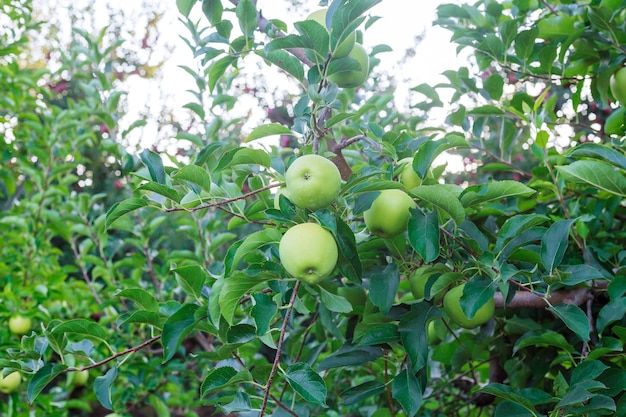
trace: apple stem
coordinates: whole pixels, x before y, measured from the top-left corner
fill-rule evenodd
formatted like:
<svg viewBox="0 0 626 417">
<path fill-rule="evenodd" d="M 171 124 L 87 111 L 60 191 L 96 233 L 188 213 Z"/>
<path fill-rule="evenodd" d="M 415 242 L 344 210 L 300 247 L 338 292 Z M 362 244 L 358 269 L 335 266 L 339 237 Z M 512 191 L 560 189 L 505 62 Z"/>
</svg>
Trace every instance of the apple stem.
<svg viewBox="0 0 626 417">
<path fill-rule="evenodd" d="M 295 303 L 301 282 L 296 280 L 291 297 L 281 328 L 274 360 L 270 374 L 267 383 L 259 417 L 263 417 L 265 412 L 270 394 L 271 386 L 279 364 L 283 344 L 287 326 L 291 312 Z"/>
</svg>

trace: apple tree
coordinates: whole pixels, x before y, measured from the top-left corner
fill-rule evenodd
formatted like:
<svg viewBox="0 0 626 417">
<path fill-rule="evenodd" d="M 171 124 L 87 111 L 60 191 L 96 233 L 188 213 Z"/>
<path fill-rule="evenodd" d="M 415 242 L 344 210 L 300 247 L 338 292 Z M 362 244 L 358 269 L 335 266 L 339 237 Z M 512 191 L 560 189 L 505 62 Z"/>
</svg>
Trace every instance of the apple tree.
<svg viewBox="0 0 626 417">
<path fill-rule="evenodd" d="M 334 0 L 325 11 L 291 24 L 274 19 L 253 0 L 176 0 L 198 68 L 181 68 L 196 81 L 187 108 L 195 122 L 175 136 L 187 146 L 180 158 L 146 148 L 134 158 L 119 150 L 118 158 L 136 162 L 121 170 L 127 193 L 96 216 L 92 206 L 103 196 L 84 196 L 83 207 L 50 208 L 49 200 L 74 201 L 60 190 L 22 198 L 33 222 L 22 226 L 16 214 L 1 223 L 24 228 L 22 235 L 36 245 L 41 235 L 66 238 L 74 259 L 63 259 L 51 248 L 45 250 L 54 260 L 48 280 L 82 277 L 82 289 L 63 282 L 53 287 L 63 293 L 50 297 L 22 269 L 33 257 L 0 263 L 10 285 L 39 291 L 32 302 L 37 327 L 17 341 L 13 334 L 1 363 L 6 377 L 17 369 L 29 383 L 9 394 L 9 409 L 19 414 L 29 408 L 65 416 L 67 399 L 56 387 L 87 369 L 95 376 L 85 382 L 101 406 L 122 415 L 158 415 L 323 416 L 583 416 L 624 415 L 626 312 L 626 195 L 625 114 L 619 102 L 626 88 L 620 71 L 626 59 L 626 6 L 623 1 L 559 2 L 516 0 L 440 5 L 435 23 L 449 30 L 459 52 L 470 53 L 466 66 L 444 72 L 447 83 L 411 87 L 412 108 L 405 112 L 394 105 L 394 87 L 383 82 L 376 66 L 390 47 L 379 44 L 363 56 L 361 42 L 377 19 L 371 9 L 384 0 Z M 268 110 L 267 119 L 248 129 L 237 111 L 248 102 L 283 103 Z M 263 94 L 248 80 L 258 67 L 283 79 L 286 90 Z M 75 181 L 66 173 L 55 177 L 52 165 L 41 184 Z M 78 306 L 50 307 L 69 295 L 85 295 Z M 428 113 L 439 106 L 448 114 L 444 123 L 429 122 Z M 441 159 L 454 154 L 463 160 L 463 168 L 438 164 Z M 9 299 L 12 311 L 29 295 L 21 291 Z M 39 230 L 43 211 L 50 220 L 47 230 Z"/>
</svg>

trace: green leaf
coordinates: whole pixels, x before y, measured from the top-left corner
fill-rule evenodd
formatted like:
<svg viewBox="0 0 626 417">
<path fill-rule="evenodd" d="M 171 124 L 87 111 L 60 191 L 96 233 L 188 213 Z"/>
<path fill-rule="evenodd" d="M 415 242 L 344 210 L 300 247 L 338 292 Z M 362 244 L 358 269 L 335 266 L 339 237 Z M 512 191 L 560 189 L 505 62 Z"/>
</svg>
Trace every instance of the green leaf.
<svg viewBox="0 0 626 417">
<path fill-rule="evenodd" d="M 255 53 L 282 69 L 302 83 L 305 84 L 305 74 L 302 62 L 290 54 L 282 50 L 276 50 L 266 53 L 263 51 L 258 51 Z M 247 138 L 246 141 L 249 141 L 253 139 Z"/>
<path fill-rule="evenodd" d="M 367 346 L 385 344 L 385 343 L 389 344 L 397 342 L 401 339 L 400 338 L 397 325 L 393 323 L 387 323 L 383 324 L 378 324 L 366 329 L 363 335 L 359 338 L 358 342 L 359 346 Z"/>
<path fill-rule="evenodd" d="M 265 334 L 269 329 L 271 321 L 278 310 L 278 308 L 276 304 L 269 295 L 261 293 L 257 293 L 252 296 L 255 302 L 251 312 L 251 314 L 256 326 L 256 334 L 260 336 Z"/>
<path fill-rule="evenodd" d="M 61 334 L 79 334 L 88 337 L 93 337 L 104 341 L 107 340 L 108 336 L 105 330 L 98 323 L 85 319 L 73 319 L 62 323 L 52 329 L 52 333 L 56 335 Z"/>
<path fill-rule="evenodd" d="M 156 182 L 165 186 L 166 182 L 166 176 L 164 167 L 163 162 L 160 156 L 154 152 L 148 149 L 144 149 L 140 154 L 140 157 L 148 169 L 152 181 Z"/>
<path fill-rule="evenodd" d="M 393 398 L 397 400 L 409 417 L 415 416 L 421 407 L 423 399 L 421 385 L 419 381 L 406 367 L 395 376 L 392 382 L 392 392 Z"/>
<path fill-rule="evenodd" d="M 431 204 L 439 210 L 443 212 L 452 219 L 457 226 L 461 224 L 465 219 L 465 211 L 458 198 L 443 185 L 438 184 L 436 185 L 422 185 L 409 191 L 409 194 L 427 202 Z"/>
<path fill-rule="evenodd" d="M 148 182 L 143 184 L 136 189 L 140 190 L 144 190 L 153 192 L 165 197 L 176 202 L 176 203 L 180 203 L 182 196 L 174 189 L 168 186 L 164 185 L 154 182 Z"/>
<path fill-rule="evenodd" d="M 256 339 L 257 338 L 256 333 L 255 327 L 249 324 L 238 324 L 229 328 L 226 335 L 226 340 L 228 344 L 233 345 L 242 345 Z"/>
<path fill-rule="evenodd" d="M 93 385 L 94 391 L 98 400 L 103 407 L 110 410 L 113 410 L 111 399 L 111 387 L 117 376 L 117 367 L 112 367 L 104 375 L 96 377 Z"/>
<path fill-rule="evenodd" d="M 105 226 L 106 229 L 109 229 L 112 224 L 118 219 L 124 215 L 131 212 L 136 210 L 150 205 L 149 201 L 143 198 L 131 198 L 114 204 L 108 211 L 106 215 Z"/>
<path fill-rule="evenodd" d="M 423 368 L 427 363 L 428 352 L 427 333 L 427 323 L 431 318 L 442 317 L 438 308 L 426 302 L 419 302 L 411 305 L 411 311 L 403 316 L 399 323 L 398 329 L 400 333 L 402 344 L 409 357 L 412 371 L 416 372 Z"/>
<path fill-rule="evenodd" d="M 610 193 L 626 197 L 626 177 L 609 165 L 603 162 L 587 160 L 580 160 L 568 165 L 556 167 L 560 175 L 567 181 L 577 184 L 587 184 Z"/>
<path fill-rule="evenodd" d="M 526 398 L 514 392 L 512 388 L 503 384 L 497 383 L 490 383 L 478 391 L 483 392 L 511 402 L 516 404 L 522 407 L 530 412 L 534 416 L 538 415 L 533 404 Z"/>
<path fill-rule="evenodd" d="M 334 368 L 360 365 L 367 362 L 373 361 L 381 357 L 383 353 L 381 347 L 371 346 L 361 346 L 343 345 L 338 351 L 331 354 L 321 361 L 317 367 L 318 371 L 321 371 Z"/>
<path fill-rule="evenodd" d="M 176 5 L 178 9 L 179 13 L 181 13 L 184 17 L 188 17 L 194 4 L 196 3 L 196 0 L 176 0 Z"/>
<path fill-rule="evenodd" d="M 504 81 L 502 77 L 498 74 L 494 73 L 484 80 L 483 86 L 489 95 L 493 100 L 499 100 L 502 95 L 503 91 Z"/>
<path fill-rule="evenodd" d="M 208 84 L 210 92 L 214 92 L 213 91 L 217 83 L 222 77 L 228 68 L 237 61 L 237 57 L 229 55 L 218 60 L 214 62 L 209 66 L 208 71 Z"/>
<path fill-rule="evenodd" d="M 270 168 L 271 162 L 270 157 L 267 152 L 261 149 L 254 149 L 242 147 L 237 149 L 235 153 L 232 155 L 232 159 L 228 162 L 227 167 L 238 165 L 249 164 L 258 165 Z"/>
<path fill-rule="evenodd" d="M 502 249 L 507 242 L 521 234 L 523 232 L 531 228 L 542 224 L 550 220 L 548 217 L 540 214 L 529 214 L 525 215 L 516 215 L 506 220 L 500 229 L 497 234 L 497 239 L 496 248 Z"/>
<path fill-rule="evenodd" d="M 519 182 L 511 180 L 504 180 L 500 181 L 493 181 L 487 184 L 483 184 L 469 187 L 461 194 L 460 199 L 463 206 L 467 208 L 494 201 L 499 201 L 506 198 L 521 197 L 527 197 L 535 193 L 534 190 Z"/>
<path fill-rule="evenodd" d="M 209 276 L 205 269 L 198 265 L 189 265 L 173 269 L 176 275 L 177 281 L 183 290 L 189 295 L 193 296 L 196 300 L 200 300 L 202 289 L 206 281 Z"/>
<path fill-rule="evenodd" d="M 486 304 L 489 300 L 493 299 L 495 292 L 495 284 L 493 280 L 486 276 L 476 275 L 466 282 L 463 288 L 463 293 L 459 301 L 459 303 L 463 312 L 469 319 L 473 318 L 478 310 Z"/>
<path fill-rule="evenodd" d="M 257 12 L 254 3 L 250 0 L 240 0 L 236 7 L 236 15 L 238 20 L 239 26 L 243 34 L 248 38 L 252 37 L 253 33 L 257 26 Z"/>
<path fill-rule="evenodd" d="M 372 396 L 377 395 L 383 392 L 385 388 L 385 385 L 378 381 L 368 381 L 355 386 L 348 389 L 344 391 L 339 394 L 340 398 L 342 398 L 342 404 L 347 406 L 360 403 L 364 400 Z"/>
<path fill-rule="evenodd" d="M 380 309 L 381 312 L 386 313 L 388 312 L 393 304 L 400 280 L 400 274 L 398 268 L 395 264 L 390 264 L 385 267 L 385 269 L 371 274 L 370 278 L 369 297 L 373 304 Z"/>
<path fill-rule="evenodd" d="M 271 123 L 269 124 L 261 125 L 254 129 L 248 136 L 245 141 L 249 142 L 265 137 L 275 135 L 292 135 L 293 133 L 290 129 L 281 124 L 277 123 Z"/>
<path fill-rule="evenodd" d="M 237 374 L 237 372 L 234 368 L 227 366 L 216 368 L 210 371 L 202 382 L 200 391 L 202 399 L 208 392 L 227 386 L 230 380 L 234 378 Z"/>
<path fill-rule="evenodd" d="M 141 324 L 149 324 L 154 326 L 160 329 L 162 327 L 162 323 L 161 316 L 157 312 L 145 310 L 137 310 L 130 313 L 119 316 L 118 321 L 119 325 L 122 326 L 128 324 L 140 323 Z"/>
<path fill-rule="evenodd" d="M 576 157 L 600 158 L 626 171 L 626 156 L 622 153 L 605 145 L 590 143 L 585 143 L 575 147 L 569 152 L 569 156 Z"/>
<path fill-rule="evenodd" d="M 530 346 L 551 346 L 559 348 L 568 353 L 572 353 L 574 349 L 568 341 L 560 334 L 551 330 L 541 329 L 539 330 L 534 330 L 526 333 L 517 340 L 513 348 L 513 352 L 514 354 L 521 349 Z"/>
<path fill-rule="evenodd" d="M 134 288 L 130 289 L 125 289 L 120 291 L 115 294 L 119 297 L 123 297 L 128 298 L 135 302 L 140 308 L 154 312 L 158 312 L 158 303 L 156 299 L 153 295 L 142 289 L 138 288 Z"/>
<path fill-rule="evenodd" d="M 252 277 L 241 271 L 235 271 L 232 275 L 226 278 L 223 283 L 220 291 L 218 300 L 222 315 L 228 323 L 232 325 L 235 312 L 239 309 L 239 303 L 242 297 L 249 291 L 258 285 L 266 283 L 266 277 L 262 275 Z"/>
<path fill-rule="evenodd" d="M 331 293 L 322 287 L 318 286 L 321 292 L 321 301 L 327 309 L 334 312 L 343 313 L 348 313 L 353 310 L 352 306 L 348 300 L 341 296 L 336 295 Z"/>
<path fill-rule="evenodd" d="M 570 304 L 561 303 L 549 308 L 550 312 L 551 311 L 565 323 L 567 327 L 571 330 L 584 341 L 587 342 L 590 340 L 590 325 L 586 315 L 578 306 Z"/>
<path fill-rule="evenodd" d="M 205 15 L 209 21 L 211 25 L 215 25 L 222 21 L 223 6 L 221 0 L 202 0 L 202 10 Z"/>
<path fill-rule="evenodd" d="M 555 407 L 557 409 L 568 406 L 582 403 L 596 396 L 596 394 L 590 392 L 590 390 L 596 390 L 602 388 L 606 388 L 603 384 L 597 381 L 586 380 L 571 386 L 569 391 L 563 397 Z"/>
<path fill-rule="evenodd" d="M 280 242 L 282 235 L 278 229 L 270 228 L 272 229 L 264 229 L 253 233 L 247 236 L 241 244 L 237 248 L 235 252 L 231 263 L 227 263 L 226 275 L 230 274 L 232 269 L 236 268 L 243 259 L 249 252 L 269 244 L 275 244 Z"/>
<path fill-rule="evenodd" d="M 68 365 L 47 363 L 36 372 L 29 382 L 27 390 L 27 401 L 32 404 L 33 402 L 45 387 L 62 372 L 66 369 Z"/>
<path fill-rule="evenodd" d="M 180 309 L 170 316 L 164 324 L 161 340 L 164 351 L 163 353 L 164 357 L 162 363 L 169 361 L 173 356 L 187 334 L 192 330 L 196 320 L 195 317 L 195 313 L 199 306 L 195 304 L 185 304 L 180 307 Z"/>
<path fill-rule="evenodd" d="M 427 263 L 433 261 L 439 257 L 440 245 L 440 234 L 438 217 L 436 211 L 431 211 L 425 214 L 419 209 L 411 209 L 411 217 L 408 223 L 408 234 L 411 245 L 423 259 Z"/>
<path fill-rule="evenodd" d="M 285 376 L 288 382 L 293 389 L 308 402 L 319 404 L 326 407 L 326 401 L 327 389 L 324 381 L 321 376 L 314 371 L 307 363 L 299 362 L 290 366 L 287 370 Z"/>
<path fill-rule="evenodd" d="M 538 34 L 538 29 L 535 27 L 531 29 L 519 32 L 515 39 L 515 43 L 514 47 L 516 54 L 520 59 L 524 61 L 528 60 L 531 56 L 534 50 L 535 46 L 535 41 Z"/>
<path fill-rule="evenodd" d="M 602 374 L 606 370 L 610 367 L 597 360 L 586 360 L 573 369 L 572 374 L 570 380 L 570 385 L 573 385 L 579 382 L 586 380 L 593 380 Z"/>
<path fill-rule="evenodd" d="M 599 333 L 602 333 L 606 327 L 608 325 L 616 321 L 621 320 L 626 316 L 626 297 L 621 297 L 616 299 L 609 302 L 608 304 L 604 305 L 598 314 L 596 325 Z"/>
<path fill-rule="evenodd" d="M 457 133 L 451 133 L 436 141 L 428 140 L 419 146 L 413 160 L 413 168 L 420 178 L 425 179 L 433 162 L 438 155 L 447 150 L 462 147 L 468 147 L 467 142 L 463 136 Z"/>
<path fill-rule="evenodd" d="M 210 193 L 211 185 L 211 179 L 208 172 L 204 169 L 196 165 L 189 165 L 180 169 L 173 174 L 172 178 L 180 180 L 187 181 L 198 186 L 204 190 Z"/>
<path fill-rule="evenodd" d="M 514 402 L 508 401 L 501 401 L 496 407 L 494 417 L 538 417 L 534 413 L 528 410 L 522 406 Z"/>
<path fill-rule="evenodd" d="M 543 265 L 548 273 L 552 273 L 561 263 L 568 246 L 569 236 L 569 230 L 572 224 L 575 220 L 571 219 L 569 220 L 559 220 L 550 226 L 542 238 L 541 247 L 541 257 Z"/>
</svg>

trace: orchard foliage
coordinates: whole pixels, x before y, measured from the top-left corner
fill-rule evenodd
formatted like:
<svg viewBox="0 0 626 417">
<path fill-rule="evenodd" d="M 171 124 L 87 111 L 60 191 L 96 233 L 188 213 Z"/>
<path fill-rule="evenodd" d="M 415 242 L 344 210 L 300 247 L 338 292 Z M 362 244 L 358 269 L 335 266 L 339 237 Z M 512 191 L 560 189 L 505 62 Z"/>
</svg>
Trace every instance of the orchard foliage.
<svg viewBox="0 0 626 417">
<path fill-rule="evenodd" d="M 26 67 L 19 57 L 26 49 L 28 32 L 36 28 L 29 2 L 0 0 L 13 26 L 0 34 L 0 112 L 2 131 L 0 170 L 1 303 L 0 366 L 5 376 L 18 369 L 24 379 L 16 392 L 0 394 L 2 415 L 103 415 L 110 409 L 121 415 L 196 416 L 219 415 L 260 416 L 583 416 L 624 415 L 626 408 L 626 317 L 626 128 L 623 109 L 611 93 L 611 77 L 626 62 L 626 1 L 561 1 L 512 0 L 440 5 L 435 24 L 448 29 L 459 53 L 469 58 L 465 67 L 444 72 L 447 83 L 411 87 L 411 109 L 396 109 L 393 88 L 384 83 L 377 67 L 390 47 L 380 44 L 369 50 L 369 78 L 357 88 L 339 88 L 332 75 L 362 69 L 359 61 L 332 56 L 351 35 L 361 42 L 377 19 L 371 9 L 385 0 L 336 0 L 329 4 L 325 25 L 313 20 L 281 22 L 252 0 L 176 0 L 182 21 L 190 33 L 185 40 L 200 66 L 182 68 L 197 84 L 186 107 L 194 124 L 176 135 L 186 150 L 179 157 L 147 149 L 132 153 L 119 145 L 130 130 L 119 132 L 120 97 L 112 68 L 118 45 L 104 46 L 103 37 L 81 32 L 71 46 L 66 67 L 80 60 L 70 90 L 56 91 L 55 73 Z M 331 233 L 339 250 L 337 266 L 325 282 L 309 285 L 290 276 L 280 262 L 278 246 L 285 231 L 306 221 L 319 224 Z M 343 180 L 339 196 L 332 204 L 314 211 L 296 206 L 281 189 L 286 171 L 298 155 L 320 154 L 336 164 Z M 403 189 L 415 203 L 405 232 L 389 238 L 375 236 L 365 225 L 364 214 L 384 189 Z M 286 80 L 264 122 L 244 132 L 236 104 L 250 97 L 261 106 L 268 101 L 246 79 L 246 69 L 257 63 Z M 495 315 L 474 330 L 457 326 L 444 309 L 444 292 L 463 285 L 458 307 L 468 318 L 494 303 Z M 19 314 L 33 319 L 33 330 L 21 337 L 8 333 L 9 318 Z M 408 163 L 420 180 L 409 190 L 398 177 Z M 441 106 L 448 116 L 441 125 L 428 120 L 429 111 Z M 462 157 L 463 168 L 438 164 L 452 154 Z M 408 277 L 423 274 L 418 296 Z"/>
</svg>

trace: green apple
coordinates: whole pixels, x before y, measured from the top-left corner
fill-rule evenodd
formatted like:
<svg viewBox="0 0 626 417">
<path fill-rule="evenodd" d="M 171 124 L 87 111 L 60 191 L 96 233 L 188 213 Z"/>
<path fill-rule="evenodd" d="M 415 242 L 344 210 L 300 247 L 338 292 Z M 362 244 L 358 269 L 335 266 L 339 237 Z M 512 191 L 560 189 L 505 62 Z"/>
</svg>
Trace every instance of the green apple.
<svg viewBox="0 0 626 417">
<path fill-rule="evenodd" d="M 381 191 L 379 196 L 374 200 L 370 208 L 363 213 L 366 226 L 375 235 L 386 238 L 391 238 L 400 234 L 406 230 L 411 215 L 409 209 L 417 207 L 412 198 L 404 191 L 397 189 L 389 189 Z"/>
<path fill-rule="evenodd" d="M 427 283 L 432 276 L 439 273 L 441 277 L 451 272 L 445 265 L 439 264 L 434 265 L 426 265 L 418 268 L 408 277 L 409 284 L 412 295 L 418 300 L 426 297 L 425 291 Z M 432 285 L 429 292 L 427 299 L 438 301 L 442 296 L 446 286 L 443 281 L 441 285 Z M 437 279 L 437 283 L 441 280 Z"/>
<path fill-rule="evenodd" d="M 340 67 L 344 61 L 347 65 L 350 60 L 350 58 L 356 60 L 360 67 L 359 69 L 350 69 L 333 73 L 328 76 L 328 79 L 342 88 L 354 88 L 363 84 L 367 79 L 369 72 L 369 58 L 367 52 L 363 46 L 359 44 L 356 44 L 347 57 L 335 60 L 334 63 Z"/>
<path fill-rule="evenodd" d="M 9 319 L 9 328 L 10 332 L 16 335 L 23 335 L 29 332 L 32 326 L 31 319 L 20 315 L 15 315 Z"/>
<path fill-rule="evenodd" d="M 327 279 L 334 269 L 338 259 L 338 249 L 333 235 L 317 223 L 303 223 L 291 227 L 283 236 L 279 244 L 279 255 L 281 263 L 288 273 L 299 280 L 309 284 L 317 284 Z"/>
<path fill-rule="evenodd" d="M 409 157 L 400 160 L 398 164 L 400 168 L 399 179 L 400 181 L 405 187 L 408 190 L 418 187 L 422 184 L 422 180 L 413 168 L 413 158 Z"/>
<path fill-rule="evenodd" d="M 79 371 L 75 372 L 73 380 L 73 385 L 76 386 L 83 386 L 87 384 L 89 377 L 89 371 L 87 370 L 82 370 L 84 371 Z"/>
<path fill-rule="evenodd" d="M 10 373 L 3 378 L 0 371 L 0 392 L 7 394 L 11 393 L 16 390 L 19 385 L 21 381 L 21 376 L 18 370 Z"/>
<path fill-rule="evenodd" d="M 543 39 L 557 37 L 561 36 L 566 37 L 571 35 L 575 30 L 575 23 L 577 19 L 576 16 L 562 15 L 554 16 L 544 18 L 538 21 L 537 25 L 538 29 L 538 37 Z"/>
<path fill-rule="evenodd" d="M 610 79 L 610 88 L 611 92 L 614 97 L 622 106 L 626 106 L 626 67 L 623 67 L 613 74 Z"/>
<path fill-rule="evenodd" d="M 341 176 L 337 167 L 329 160 L 319 155 L 311 154 L 299 157 L 290 165 L 285 174 L 286 190 L 289 199 L 297 206 L 301 208 L 307 208 L 311 210 L 316 210 L 327 207 L 337 199 L 341 188 Z"/>
<path fill-rule="evenodd" d="M 472 318 L 467 317 L 461 308 L 459 300 L 463 294 L 463 291 L 465 284 L 461 284 L 449 290 L 444 297 L 443 302 L 444 311 L 446 312 L 452 322 L 463 328 L 470 329 L 477 327 L 487 322 L 493 317 L 495 309 L 495 303 L 493 299 L 491 299 L 480 308 L 478 310 Z"/>
<path fill-rule="evenodd" d="M 356 33 L 354 32 L 347 37 L 338 45 L 336 47 L 333 53 L 333 58 L 341 58 L 347 56 L 351 51 L 355 45 L 356 41 Z M 320 9 L 310 14 L 307 18 L 307 20 L 313 20 L 317 22 L 327 29 L 326 24 L 326 17 L 328 9 Z"/>
</svg>

